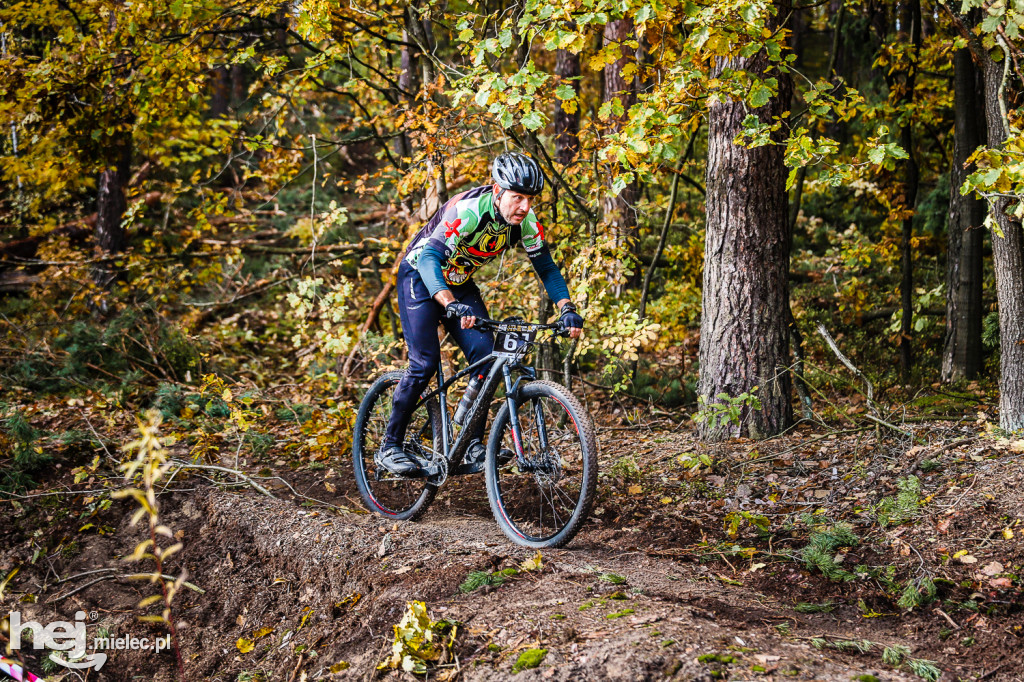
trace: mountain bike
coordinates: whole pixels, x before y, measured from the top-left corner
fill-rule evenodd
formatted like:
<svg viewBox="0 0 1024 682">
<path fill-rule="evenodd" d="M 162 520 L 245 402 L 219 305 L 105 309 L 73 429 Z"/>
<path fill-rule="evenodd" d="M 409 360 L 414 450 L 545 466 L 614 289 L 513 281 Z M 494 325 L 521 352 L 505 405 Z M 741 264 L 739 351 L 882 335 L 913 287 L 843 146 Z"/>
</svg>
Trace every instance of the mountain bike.
<svg viewBox="0 0 1024 682">
<path fill-rule="evenodd" d="M 529 324 L 516 317 L 500 321 L 477 317 L 476 327 L 496 332 L 492 354 L 446 378 L 439 362 L 435 388 L 426 390 L 416 405 L 403 446 L 429 463 L 423 476 L 413 477 L 393 475 L 375 461 L 392 409 L 393 393 L 404 372 L 394 370 L 379 377 L 368 390 L 358 409 L 353 436 L 353 461 L 356 483 L 365 506 L 371 511 L 396 520 L 414 520 L 423 515 L 448 477 L 473 473 L 475 468 L 462 462 L 472 434 L 487 414 L 500 384 L 505 393 L 490 429 L 483 468 L 491 511 L 504 534 L 515 543 L 530 548 L 554 548 L 566 544 L 575 536 L 591 510 L 596 488 L 598 449 L 592 419 L 578 399 L 562 384 L 538 379 L 535 368 L 523 362 L 542 330 L 565 335 L 562 324 Z M 476 397 L 470 402 L 460 427 L 448 413 L 448 389 L 457 381 L 490 364 Z"/>
</svg>

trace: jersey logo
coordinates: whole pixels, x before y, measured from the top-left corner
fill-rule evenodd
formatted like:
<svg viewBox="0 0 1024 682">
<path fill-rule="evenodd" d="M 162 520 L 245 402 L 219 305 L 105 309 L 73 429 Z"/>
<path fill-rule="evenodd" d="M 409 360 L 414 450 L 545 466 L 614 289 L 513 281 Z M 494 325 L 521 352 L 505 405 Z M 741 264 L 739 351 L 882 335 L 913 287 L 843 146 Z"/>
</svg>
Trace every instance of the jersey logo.
<svg viewBox="0 0 1024 682">
<path fill-rule="evenodd" d="M 452 235 L 459 236 L 460 234 L 458 228 L 461 224 L 461 218 L 457 218 L 452 222 L 445 221 L 445 224 L 448 229 L 445 232 L 445 239 L 449 239 Z"/>
<path fill-rule="evenodd" d="M 537 238 L 542 241 L 544 240 L 544 229 L 542 225 L 539 221 L 536 221 Z"/>
</svg>

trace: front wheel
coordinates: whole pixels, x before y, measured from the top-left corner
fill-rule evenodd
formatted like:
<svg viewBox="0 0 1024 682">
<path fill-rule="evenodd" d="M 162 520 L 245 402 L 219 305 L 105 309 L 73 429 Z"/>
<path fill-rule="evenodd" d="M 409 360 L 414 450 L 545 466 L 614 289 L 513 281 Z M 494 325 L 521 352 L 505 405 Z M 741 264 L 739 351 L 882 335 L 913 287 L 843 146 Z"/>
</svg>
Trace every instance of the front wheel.
<svg viewBox="0 0 1024 682">
<path fill-rule="evenodd" d="M 423 479 L 413 479 L 396 476 L 376 464 L 375 455 L 383 442 L 387 425 L 392 411 L 394 391 L 405 372 L 396 371 L 383 374 L 368 390 L 361 403 L 357 415 L 353 435 L 353 459 L 354 477 L 361 497 L 368 510 L 396 520 L 414 520 L 423 514 L 436 495 L 437 488 Z M 429 460 L 433 452 L 441 450 L 441 421 L 439 404 L 435 398 L 416 409 L 410 421 L 404 446 Z"/>
<path fill-rule="evenodd" d="M 523 456 L 520 462 L 508 402 L 503 405 L 495 419 L 490 433 L 485 469 L 487 491 L 492 511 L 501 530 L 516 544 L 533 548 L 555 548 L 566 544 L 574 537 L 589 514 L 595 494 L 597 478 L 597 446 L 594 427 L 588 414 L 578 400 L 562 385 L 547 381 L 533 381 L 521 388 L 516 404 Z"/>
</svg>

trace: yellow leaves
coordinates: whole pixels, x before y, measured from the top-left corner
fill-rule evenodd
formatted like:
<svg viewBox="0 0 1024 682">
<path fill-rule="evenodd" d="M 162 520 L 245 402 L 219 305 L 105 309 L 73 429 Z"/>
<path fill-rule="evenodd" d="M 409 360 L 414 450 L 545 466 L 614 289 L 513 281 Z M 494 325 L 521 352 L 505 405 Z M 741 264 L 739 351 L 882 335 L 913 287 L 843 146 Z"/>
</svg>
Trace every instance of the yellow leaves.
<svg viewBox="0 0 1024 682">
<path fill-rule="evenodd" d="M 431 621 L 423 602 L 415 601 L 407 603 L 407 609 L 400 623 L 394 626 L 394 639 L 390 656 L 379 665 L 378 669 L 399 669 L 417 674 L 426 674 L 428 663 L 437 662 L 450 649 L 455 639 L 457 628 L 448 623 Z M 444 637 L 445 630 L 450 632 L 448 638 Z"/>
<path fill-rule="evenodd" d="M 252 651 L 255 645 L 253 640 L 248 639 L 244 638 L 239 638 L 236 643 L 236 646 L 239 651 L 244 654 Z"/>
<path fill-rule="evenodd" d="M 1002 531 L 1002 535 L 1004 539 L 1009 540 L 1014 539 L 1014 531 L 1008 527 L 1005 527 Z M 2 590 L 0 590 L 0 594 L 2 594 Z"/>
<path fill-rule="evenodd" d="M 535 556 L 525 560 L 520 563 L 520 569 L 523 571 L 533 571 L 543 569 L 542 553 L 538 550 L 535 555 Z"/>
<path fill-rule="evenodd" d="M 638 484 L 635 484 L 628 487 L 628 493 L 633 495 L 637 495 L 642 494 L 643 490 L 642 486 Z"/>
<path fill-rule="evenodd" d="M 0 600 L 2 600 L 4 592 L 7 586 L 10 582 L 17 574 L 20 570 L 20 566 L 13 569 L 7 576 L 0 585 Z"/>
</svg>

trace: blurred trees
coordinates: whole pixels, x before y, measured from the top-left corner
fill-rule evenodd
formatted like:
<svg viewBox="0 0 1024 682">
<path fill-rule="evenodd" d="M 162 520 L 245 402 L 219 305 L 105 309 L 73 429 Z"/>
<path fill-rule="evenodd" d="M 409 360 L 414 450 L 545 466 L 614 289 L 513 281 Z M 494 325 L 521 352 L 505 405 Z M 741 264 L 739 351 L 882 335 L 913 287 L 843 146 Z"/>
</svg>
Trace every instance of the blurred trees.
<svg viewBox="0 0 1024 682">
<path fill-rule="evenodd" d="M 525 148 L 536 156 L 551 180 L 537 212 L 591 329 L 581 343 L 560 350 L 611 387 L 688 402 L 759 390 L 762 409 L 745 411 L 738 434 L 776 434 L 791 421 L 787 307 L 806 334 L 816 323 L 858 331 L 856 359 L 891 383 L 965 379 L 992 369 L 1003 377 L 1003 428 L 1024 424 L 1021 237 L 1020 15 L 1013 6 L 970 0 L 963 7 L 912 0 L 876 3 L 853 1 L 789 7 L 763 0 L 698 3 L 380 0 L 362 3 L 181 0 L 152 4 L 45 0 L 9 3 L 0 10 L 4 46 L 0 120 L 0 228 L 5 236 L 0 267 L 8 338 L 1 372 L 10 382 L 75 320 L 102 326 L 95 302 L 110 302 L 108 316 L 143 308 L 192 337 L 224 339 L 205 351 L 241 372 L 265 378 L 266 367 L 245 354 L 286 339 L 303 353 L 286 371 L 310 373 L 334 387 L 345 381 L 337 354 L 348 370 L 365 371 L 401 353 L 388 296 L 394 264 L 405 241 L 447 194 L 488 180 L 488 160 L 504 148 Z M 365 341 L 326 353 L 291 318 L 280 292 L 303 282 L 310 293 L 351 287 L 346 313 L 331 320 Z M 493 307 L 535 318 L 542 294 L 523 258 L 507 259 L 482 275 Z M 690 349 L 676 372 L 658 371 L 661 357 L 676 346 Z M 993 260 L 983 262 L 981 221 L 991 230 Z M 904 378 L 892 377 L 888 355 L 904 357 Z M 983 84 L 987 127 L 971 102 Z M 983 284 L 994 275 L 998 302 L 982 299 Z M 643 288 L 634 273 L 642 265 L 652 270 Z M 692 357 L 699 326 L 699 363 Z"/>
</svg>

